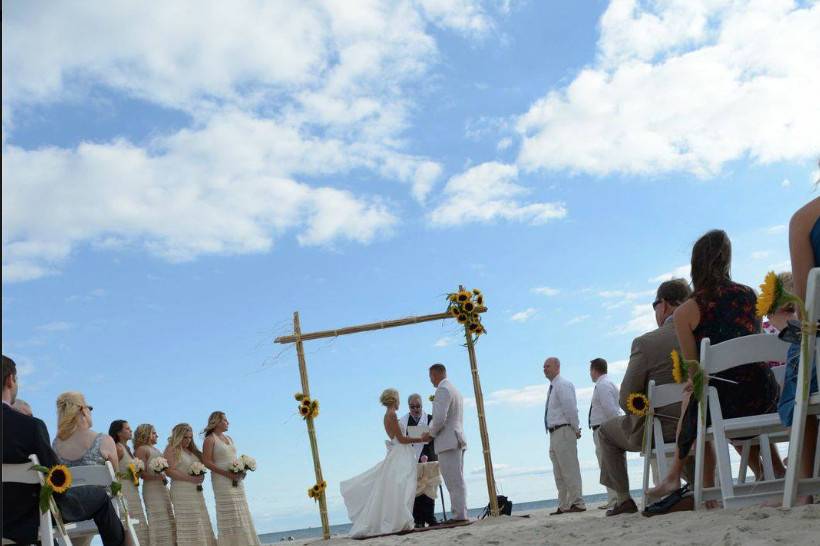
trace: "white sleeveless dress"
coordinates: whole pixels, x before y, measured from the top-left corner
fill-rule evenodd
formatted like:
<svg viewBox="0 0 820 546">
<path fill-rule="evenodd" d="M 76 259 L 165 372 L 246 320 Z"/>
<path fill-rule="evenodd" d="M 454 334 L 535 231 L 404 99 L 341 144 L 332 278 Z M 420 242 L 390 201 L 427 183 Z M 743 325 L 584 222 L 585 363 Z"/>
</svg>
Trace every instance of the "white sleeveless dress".
<svg viewBox="0 0 820 546">
<path fill-rule="evenodd" d="M 197 491 L 197 485 L 191 482 L 171 479 L 170 494 L 175 514 L 177 546 L 214 546 L 216 541 L 202 491 Z M 198 462 L 198 458 L 183 449 L 175 467 L 176 470 L 187 474 L 192 463 Z"/>
<path fill-rule="evenodd" d="M 383 461 L 361 474 L 341 483 L 340 488 L 350 519 L 353 525 L 349 535 L 355 538 L 392 533 L 414 528 L 414 521 L 412 511 L 416 491 L 417 471 L 417 461 L 414 447 L 410 444 L 401 444 L 393 438 L 388 444 L 388 452 Z"/>
<path fill-rule="evenodd" d="M 129 514 L 132 519 L 136 519 L 140 522 L 134 526 L 140 546 L 150 546 L 149 530 L 148 523 L 140 495 L 138 486 L 135 486 L 132 480 L 129 477 L 120 479 L 122 486 L 122 492 L 126 502 Z M 128 475 L 128 465 L 132 463 L 134 459 L 127 449 L 123 449 L 123 456 L 119 461 L 119 470 L 121 474 Z"/>
<path fill-rule="evenodd" d="M 232 480 L 212 471 L 211 480 L 215 499 L 218 531 L 217 542 L 218 546 L 259 546 L 260 544 L 249 510 L 244 488 L 244 480 L 239 480 L 236 488 L 232 484 Z M 231 439 L 226 436 L 227 444 L 215 436 L 213 454 L 214 462 L 220 469 L 227 470 L 231 462 L 238 457 L 235 447 Z"/>
<path fill-rule="evenodd" d="M 143 499 L 148 518 L 150 542 L 152 546 L 173 546 L 176 542 L 176 536 L 174 514 L 168 489 L 160 480 L 143 480 Z M 156 448 L 150 447 L 151 452 L 149 461 L 163 455 Z M 146 465 L 146 473 L 152 472 Z"/>
</svg>

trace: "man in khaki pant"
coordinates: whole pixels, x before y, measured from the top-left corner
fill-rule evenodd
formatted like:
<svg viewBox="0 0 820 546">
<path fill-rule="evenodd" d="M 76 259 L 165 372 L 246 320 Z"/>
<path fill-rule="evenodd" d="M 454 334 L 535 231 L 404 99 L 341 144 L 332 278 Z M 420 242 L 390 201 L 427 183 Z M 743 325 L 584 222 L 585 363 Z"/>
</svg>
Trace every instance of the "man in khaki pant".
<svg viewBox="0 0 820 546">
<path fill-rule="evenodd" d="M 551 383 L 548 392 L 544 420 L 550 443 L 549 453 L 553 468 L 553 472 L 559 497 L 559 509 L 550 515 L 556 515 L 573 512 L 582 512 L 586 510 L 582 494 L 582 486 L 580 470 L 577 454 L 577 441 L 581 436 L 576 402 L 575 389 L 572 383 L 560 376 L 560 362 L 558 358 L 550 357 L 544 363 L 544 373 Z"/>
</svg>

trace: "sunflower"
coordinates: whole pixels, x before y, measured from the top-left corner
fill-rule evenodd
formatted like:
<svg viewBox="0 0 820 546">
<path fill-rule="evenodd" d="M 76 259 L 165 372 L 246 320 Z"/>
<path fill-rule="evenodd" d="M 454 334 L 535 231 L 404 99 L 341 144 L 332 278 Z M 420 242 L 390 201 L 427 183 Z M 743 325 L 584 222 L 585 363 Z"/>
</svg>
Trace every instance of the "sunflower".
<svg viewBox="0 0 820 546">
<path fill-rule="evenodd" d="M 315 418 L 318 417 L 319 413 L 319 403 L 317 400 L 313 400 L 310 407 L 311 412 L 310 413 L 311 417 Z"/>
<path fill-rule="evenodd" d="M 461 312 L 458 307 L 454 306 L 451 308 L 451 312 L 454 316 L 458 317 L 458 316 Z"/>
<path fill-rule="evenodd" d="M 477 331 L 479 327 L 480 326 L 476 323 L 474 322 L 469 324 L 468 329 L 473 332 Z"/>
<path fill-rule="evenodd" d="M 430 402 L 434 402 L 435 400 L 435 395 L 430 395 L 428 398 L 428 399 Z"/>
<path fill-rule="evenodd" d="M 466 292 L 467 291 L 462 291 L 457 294 L 457 301 L 461 303 L 463 303 L 469 300 L 470 298 L 470 293 Z"/>
<path fill-rule="evenodd" d="M 636 416 L 641 417 L 645 416 L 649 407 L 649 402 L 647 397 L 642 393 L 631 393 L 628 398 L 626 406 L 629 412 Z"/>
<path fill-rule="evenodd" d="M 303 397 L 301 401 L 301 405 L 307 407 L 308 407 L 311 405 L 311 401 L 309 398 L 305 397 Z"/>
<path fill-rule="evenodd" d="M 129 463 L 128 465 L 128 469 L 131 475 L 131 479 L 132 479 L 134 485 L 137 486 L 139 485 L 139 476 L 138 472 L 134 463 Z"/>
<path fill-rule="evenodd" d="M 482 306 L 484 301 L 483 296 L 484 295 L 478 295 L 476 298 L 476 304 L 480 306 Z"/>
<path fill-rule="evenodd" d="M 72 483 L 72 474 L 66 465 L 54 465 L 48 472 L 46 479 L 46 484 L 56 493 L 64 493 L 69 489 Z"/>
<path fill-rule="evenodd" d="M 777 305 L 783 294 L 783 288 L 782 283 L 776 274 L 772 270 L 765 275 L 764 283 L 760 285 L 761 293 L 757 299 L 756 307 L 757 315 L 761 317 L 768 314 L 776 309 Z"/>
<path fill-rule="evenodd" d="M 472 301 L 468 301 L 463 304 L 463 308 L 466 312 L 471 313 L 475 310 L 475 305 Z"/>
<path fill-rule="evenodd" d="M 309 415 L 311 411 L 309 406 L 301 405 L 299 407 L 299 412 L 302 417 L 305 418 Z"/>
<path fill-rule="evenodd" d="M 458 295 L 454 293 L 448 295 L 448 300 L 452 302 L 457 302 L 458 300 Z"/>
<path fill-rule="evenodd" d="M 321 485 L 317 483 L 313 486 L 312 486 L 311 490 L 316 494 L 320 493 L 322 489 Z"/>
<path fill-rule="evenodd" d="M 676 349 L 671 352 L 671 358 L 673 366 L 672 371 L 673 378 L 676 383 L 682 383 L 686 378 L 686 369 Z"/>
<path fill-rule="evenodd" d="M 467 319 L 467 316 L 464 314 L 462 313 L 458 315 L 457 319 L 459 323 L 466 323 Z"/>
<path fill-rule="evenodd" d="M 313 488 L 309 488 L 307 491 L 309 497 L 312 498 L 316 498 Z"/>
</svg>

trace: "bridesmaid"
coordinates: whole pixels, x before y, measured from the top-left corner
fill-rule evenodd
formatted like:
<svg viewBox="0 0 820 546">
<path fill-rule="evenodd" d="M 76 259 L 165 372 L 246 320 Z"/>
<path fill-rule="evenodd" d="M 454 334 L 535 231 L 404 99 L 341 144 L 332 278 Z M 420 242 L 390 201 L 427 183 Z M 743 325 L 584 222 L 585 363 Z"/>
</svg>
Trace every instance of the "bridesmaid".
<svg viewBox="0 0 820 546">
<path fill-rule="evenodd" d="M 218 528 L 218 536 L 217 545 L 222 546 L 259 546 L 260 544 L 248 507 L 243 482 L 244 474 L 236 474 L 227 470 L 231 462 L 239 457 L 231 438 L 224 433 L 228 430 L 229 422 L 224 412 L 215 411 L 209 417 L 207 426 L 204 430 L 203 459 L 204 463 L 212 472 L 211 480 L 215 498 Z"/>
<path fill-rule="evenodd" d="M 150 460 L 163 455 L 154 446 L 157 442 L 157 434 L 153 425 L 147 424 L 140 424 L 137 428 L 133 440 L 134 450 L 137 457 L 143 461 L 145 468 L 143 475 L 143 498 L 148 518 L 150 543 L 155 546 L 170 546 L 176 543 L 176 535 L 174 515 L 164 473 L 157 474 L 150 470 Z"/>
<path fill-rule="evenodd" d="M 174 426 L 164 454 L 169 464 L 168 474 L 172 479 L 170 493 L 174 509 L 177 528 L 177 546 L 215 546 L 216 541 L 201 488 L 205 475 L 193 476 L 188 473 L 193 463 L 202 461 L 202 454 L 193 441 L 193 432 L 190 424 L 182 423 Z"/>
<path fill-rule="evenodd" d="M 127 504 L 129 515 L 140 522 L 134 526 L 140 546 L 150 546 L 148 524 L 139 492 L 138 485 L 134 484 L 128 472 L 129 465 L 135 461 L 135 457 L 126 443 L 133 438 L 132 430 L 128 422 L 124 420 L 115 420 L 110 424 L 109 433 L 114 442 L 119 461 L 120 476 L 127 476 L 121 479 L 122 487 L 122 492 Z"/>
</svg>

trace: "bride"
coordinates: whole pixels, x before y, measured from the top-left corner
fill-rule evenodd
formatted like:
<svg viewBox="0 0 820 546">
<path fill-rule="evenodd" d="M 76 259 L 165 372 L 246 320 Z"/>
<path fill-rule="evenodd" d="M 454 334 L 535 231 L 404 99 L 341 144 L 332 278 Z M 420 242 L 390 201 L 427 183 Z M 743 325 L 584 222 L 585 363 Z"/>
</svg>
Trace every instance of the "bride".
<svg viewBox="0 0 820 546">
<path fill-rule="evenodd" d="M 415 497 L 417 476 L 417 461 L 414 447 L 409 444 L 427 442 L 430 438 L 426 433 L 420 438 L 403 436 L 396 413 L 399 407 L 399 392 L 394 389 L 387 389 L 381 394 L 380 401 L 387 409 L 383 421 L 385 431 L 390 439 L 387 443 L 388 453 L 382 461 L 363 473 L 348 480 L 341 482 L 340 486 L 349 517 L 353 524 L 349 535 L 354 538 L 399 532 L 414 528 L 412 509 Z"/>
</svg>

